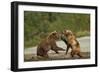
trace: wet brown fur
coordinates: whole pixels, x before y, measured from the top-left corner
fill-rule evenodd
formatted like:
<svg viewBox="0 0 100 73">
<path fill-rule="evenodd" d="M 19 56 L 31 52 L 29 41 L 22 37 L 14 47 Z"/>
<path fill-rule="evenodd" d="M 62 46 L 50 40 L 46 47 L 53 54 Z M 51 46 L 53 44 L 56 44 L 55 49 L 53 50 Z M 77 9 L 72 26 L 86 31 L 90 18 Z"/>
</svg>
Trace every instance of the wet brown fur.
<svg viewBox="0 0 100 73">
<path fill-rule="evenodd" d="M 64 30 L 63 33 L 66 38 L 65 40 L 67 41 L 66 46 L 67 44 L 66 55 L 68 52 L 69 48 L 73 49 L 71 51 L 71 56 L 74 57 L 74 55 L 78 55 L 80 57 L 84 57 L 81 55 L 80 46 L 80 45 L 75 36 L 72 32 L 73 31 L 68 30 Z"/>
<path fill-rule="evenodd" d="M 59 37 L 59 34 L 55 31 L 53 32 L 51 32 L 45 39 L 41 41 L 37 48 L 37 56 L 40 56 L 48 58 L 48 54 L 47 54 L 49 50 L 52 50 L 56 52 L 56 53 L 60 53 L 58 51 L 60 50 L 65 51 L 65 50 L 61 48 L 56 45 L 56 41 Z"/>
</svg>

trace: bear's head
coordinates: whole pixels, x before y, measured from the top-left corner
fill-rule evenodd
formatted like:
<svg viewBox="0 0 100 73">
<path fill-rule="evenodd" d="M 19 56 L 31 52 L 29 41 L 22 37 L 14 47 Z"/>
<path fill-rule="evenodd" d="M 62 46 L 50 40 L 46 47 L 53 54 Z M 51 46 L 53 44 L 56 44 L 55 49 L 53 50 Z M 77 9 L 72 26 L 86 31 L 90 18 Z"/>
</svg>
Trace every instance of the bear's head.
<svg viewBox="0 0 100 73">
<path fill-rule="evenodd" d="M 66 37 L 74 35 L 73 34 L 71 30 L 70 30 L 64 30 L 63 33 Z"/>
<path fill-rule="evenodd" d="M 48 36 L 48 39 L 53 39 L 58 40 L 59 38 L 59 33 L 56 31 L 51 32 Z"/>
</svg>

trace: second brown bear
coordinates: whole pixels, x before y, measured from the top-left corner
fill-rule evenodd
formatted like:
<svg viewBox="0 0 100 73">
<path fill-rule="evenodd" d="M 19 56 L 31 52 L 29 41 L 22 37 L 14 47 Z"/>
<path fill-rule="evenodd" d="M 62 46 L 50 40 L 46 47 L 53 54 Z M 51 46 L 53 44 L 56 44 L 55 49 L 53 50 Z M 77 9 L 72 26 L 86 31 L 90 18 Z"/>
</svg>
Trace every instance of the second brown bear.
<svg viewBox="0 0 100 73">
<path fill-rule="evenodd" d="M 80 57 L 84 57 L 81 55 L 80 46 L 80 45 L 76 38 L 72 32 L 73 31 L 68 30 L 64 30 L 63 33 L 66 38 L 63 38 L 63 40 L 66 44 L 67 45 L 66 54 L 68 53 L 69 48 L 73 49 L 71 51 L 71 55 L 73 58 L 74 55 L 78 55 Z"/>
</svg>

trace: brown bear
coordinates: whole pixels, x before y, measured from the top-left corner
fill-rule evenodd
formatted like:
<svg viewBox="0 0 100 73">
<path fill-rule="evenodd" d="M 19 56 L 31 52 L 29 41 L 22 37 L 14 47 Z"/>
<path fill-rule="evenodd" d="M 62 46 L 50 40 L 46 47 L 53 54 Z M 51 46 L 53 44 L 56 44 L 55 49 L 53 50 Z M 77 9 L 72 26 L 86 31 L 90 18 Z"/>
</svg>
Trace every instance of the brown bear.
<svg viewBox="0 0 100 73">
<path fill-rule="evenodd" d="M 48 54 L 47 54 L 49 50 L 52 50 L 56 52 L 56 53 L 60 53 L 58 51 L 60 50 L 65 51 L 65 50 L 57 46 L 56 41 L 57 40 L 59 39 L 59 33 L 55 31 L 53 32 L 52 32 L 42 41 L 40 43 L 37 48 L 37 56 L 40 56 L 48 58 Z"/>
<path fill-rule="evenodd" d="M 74 55 L 78 55 L 79 57 L 83 57 L 81 54 L 80 49 L 80 45 L 75 36 L 72 32 L 73 31 L 68 30 L 64 30 L 63 33 L 65 37 L 66 38 L 62 38 L 62 39 L 66 44 L 67 45 L 66 54 L 68 53 L 69 48 L 73 49 L 71 51 L 71 55 L 73 58 Z"/>
</svg>

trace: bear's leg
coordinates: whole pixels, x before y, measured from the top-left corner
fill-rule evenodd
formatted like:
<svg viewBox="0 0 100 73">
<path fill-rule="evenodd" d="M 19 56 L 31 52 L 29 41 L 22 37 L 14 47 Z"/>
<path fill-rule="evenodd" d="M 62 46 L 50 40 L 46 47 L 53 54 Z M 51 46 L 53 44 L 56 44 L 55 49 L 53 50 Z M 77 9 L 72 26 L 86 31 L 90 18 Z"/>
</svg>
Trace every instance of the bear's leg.
<svg viewBox="0 0 100 73">
<path fill-rule="evenodd" d="M 58 50 L 54 49 L 52 50 L 54 51 L 58 54 L 59 54 Z"/>
<path fill-rule="evenodd" d="M 58 54 L 59 53 L 56 46 L 52 47 L 51 50 L 52 50 L 56 53 Z"/>
<path fill-rule="evenodd" d="M 49 51 L 45 48 L 39 48 L 37 51 L 37 56 L 42 56 L 40 57 L 48 58 L 49 57 L 47 53 Z"/>
<path fill-rule="evenodd" d="M 71 56 L 74 57 L 75 52 L 72 50 L 71 52 Z"/>
<path fill-rule="evenodd" d="M 49 58 L 48 53 L 46 52 L 50 51 L 45 49 L 43 53 L 43 57 L 48 58 Z"/>
<path fill-rule="evenodd" d="M 37 48 L 37 56 L 39 56 L 43 57 L 43 48 Z"/>
<path fill-rule="evenodd" d="M 65 49 L 58 47 L 53 47 L 52 50 L 56 52 L 58 54 L 60 53 L 57 51 L 65 51 Z"/>
<path fill-rule="evenodd" d="M 81 53 L 80 52 L 76 54 L 81 58 L 83 57 Z"/>
<path fill-rule="evenodd" d="M 66 56 L 70 47 L 70 45 L 67 45 L 66 54 L 65 52 Z"/>
<path fill-rule="evenodd" d="M 49 58 L 48 54 L 45 54 L 44 56 L 45 58 Z"/>
</svg>

